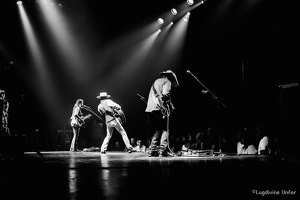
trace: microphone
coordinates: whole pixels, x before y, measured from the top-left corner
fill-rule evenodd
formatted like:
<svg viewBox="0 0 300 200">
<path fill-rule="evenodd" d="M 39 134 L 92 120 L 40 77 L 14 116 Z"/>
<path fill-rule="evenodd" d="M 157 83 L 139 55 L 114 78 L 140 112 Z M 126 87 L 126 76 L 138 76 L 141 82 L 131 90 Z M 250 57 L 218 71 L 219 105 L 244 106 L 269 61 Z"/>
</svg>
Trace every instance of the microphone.
<svg viewBox="0 0 300 200">
<path fill-rule="evenodd" d="M 83 108 L 86 108 L 91 109 L 91 108 L 85 105 L 82 105 Z"/>
<path fill-rule="evenodd" d="M 209 91 L 207 90 L 202 90 L 202 93 L 205 94 Z"/>
</svg>

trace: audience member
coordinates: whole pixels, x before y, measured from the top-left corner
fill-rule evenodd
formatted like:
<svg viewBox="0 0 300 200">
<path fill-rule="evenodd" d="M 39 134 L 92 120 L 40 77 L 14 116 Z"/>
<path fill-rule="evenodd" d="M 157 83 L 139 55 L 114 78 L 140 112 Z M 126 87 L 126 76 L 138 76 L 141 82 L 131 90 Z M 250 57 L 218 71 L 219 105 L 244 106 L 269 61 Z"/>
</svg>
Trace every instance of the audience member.
<svg viewBox="0 0 300 200">
<path fill-rule="evenodd" d="M 187 152 L 190 150 L 191 150 L 192 140 L 192 136 L 191 134 L 187 134 L 187 135 L 182 137 L 183 141 L 184 141 L 182 147 L 182 149 L 180 150 Z"/>
<path fill-rule="evenodd" d="M 196 141 L 193 146 L 193 149 L 196 150 L 205 150 L 205 133 L 201 131 L 197 133 L 195 137 Z"/>
<path fill-rule="evenodd" d="M 136 138 L 131 138 L 130 141 L 131 146 L 134 148 L 138 145 L 137 144 Z"/>
<path fill-rule="evenodd" d="M 123 151 L 124 149 L 124 148 L 119 141 L 117 141 L 113 144 L 115 145 L 111 148 L 111 151 Z"/>
<path fill-rule="evenodd" d="M 270 144 L 270 154 L 276 156 L 280 156 L 281 154 L 280 140 L 280 136 L 276 135 L 272 138 L 274 139 L 271 139 L 272 142 Z"/>
<path fill-rule="evenodd" d="M 176 154 L 180 152 L 182 148 L 183 144 L 182 145 L 181 138 L 180 137 L 176 137 L 175 142 L 171 149 L 173 153 L 174 152 Z"/>
<path fill-rule="evenodd" d="M 211 127 L 209 127 L 208 126 L 206 135 L 207 137 L 207 149 L 209 150 L 213 150 L 213 151 L 217 150 L 219 142 L 219 137 L 216 131 L 216 130 Z"/>
<path fill-rule="evenodd" d="M 256 126 L 255 130 L 258 143 L 258 154 L 261 155 L 269 155 L 270 153 L 270 142 L 268 134 L 266 129 L 262 129 L 264 128 L 261 126 Z"/>
<path fill-rule="evenodd" d="M 238 142 L 237 147 L 237 153 L 240 154 L 257 154 L 257 150 L 254 144 L 253 136 L 251 132 L 245 129 L 243 132 L 243 134 L 242 138 L 240 142 Z"/>
<path fill-rule="evenodd" d="M 142 139 L 141 141 L 140 139 L 136 141 L 137 146 L 134 147 L 134 150 L 138 152 L 146 152 L 146 146 L 143 144 Z"/>
</svg>

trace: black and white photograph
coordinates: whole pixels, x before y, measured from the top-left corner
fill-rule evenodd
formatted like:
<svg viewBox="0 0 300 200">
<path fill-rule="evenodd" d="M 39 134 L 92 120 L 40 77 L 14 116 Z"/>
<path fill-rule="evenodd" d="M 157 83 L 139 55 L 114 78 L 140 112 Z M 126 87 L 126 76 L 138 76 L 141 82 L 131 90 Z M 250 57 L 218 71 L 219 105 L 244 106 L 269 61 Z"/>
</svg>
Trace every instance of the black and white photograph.
<svg viewBox="0 0 300 200">
<path fill-rule="evenodd" d="M 168 0 L 136 1 L 64 0 L 3 0 L 0 4 L 0 110 L 1 115 L 0 152 L 0 200 L 38 199 L 75 200 L 100 199 L 114 200 L 125 199 L 153 200 L 224 199 L 299 199 L 300 191 L 300 97 L 299 54 L 300 38 L 299 23 L 300 15 L 296 1 L 262 0 Z"/>
</svg>

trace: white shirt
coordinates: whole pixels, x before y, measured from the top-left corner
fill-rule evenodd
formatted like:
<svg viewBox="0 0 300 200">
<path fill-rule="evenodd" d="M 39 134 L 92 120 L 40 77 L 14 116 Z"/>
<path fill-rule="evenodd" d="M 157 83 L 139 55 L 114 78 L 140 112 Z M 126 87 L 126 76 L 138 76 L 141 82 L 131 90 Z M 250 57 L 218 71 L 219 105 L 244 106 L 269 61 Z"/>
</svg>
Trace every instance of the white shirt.
<svg viewBox="0 0 300 200">
<path fill-rule="evenodd" d="M 151 112 L 155 110 L 159 110 L 158 105 L 160 105 L 158 97 L 159 94 L 166 95 L 170 93 L 171 89 L 171 83 L 167 78 L 163 77 L 164 78 L 159 78 L 155 80 L 155 81 L 151 87 L 149 94 L 148 99 L 147 105 L 146 112 Z M 158 94 L 156 94 L 153 88 L 154 87 Z"/>
<path fill-rule="evenodd" d="M 269 142 L 269 138 L 266 136 L 264 136 L 260 141 L 258 147 L 258 154 L 260 154 L 260 151 L 263 150 L 268 150 Z"/>
<path fill-rule="evenodd" d="M 118 104 L 109 99 L 105 99 L 103 100 L 102 100 L 98 106 L 98 111 L 103 114 L 105 115 L 106 121 L 107 122 L 108 122 L 114 119 L 112 116 L 106 114 L 106 111 L 112 111 L 111 108 L 111 107 L 115 107 L 121 109 L 121 106 Z"/>
<path fill-rule="evenodd" d="M 81 107 L 77 106 L 73 109 L 72 114 L 70 120 L 71 118 L 71 126 L 74 126 L 75 124 L 78 125 L 78 120 L 77 122 L 76 115 L 77 117 L 80 113 L 80 108 Z"/>
<path fill-rule="evenodd" d="M 242 148 L 244 147 L 244 143 L 243 145 L 240 141 L 237 145 L 237 153 L 240 154 L 256 154 L 257 152 L 257 150 L 254 145 L 249 145 L 247 148 L 247 149 Z"/>
</svg>

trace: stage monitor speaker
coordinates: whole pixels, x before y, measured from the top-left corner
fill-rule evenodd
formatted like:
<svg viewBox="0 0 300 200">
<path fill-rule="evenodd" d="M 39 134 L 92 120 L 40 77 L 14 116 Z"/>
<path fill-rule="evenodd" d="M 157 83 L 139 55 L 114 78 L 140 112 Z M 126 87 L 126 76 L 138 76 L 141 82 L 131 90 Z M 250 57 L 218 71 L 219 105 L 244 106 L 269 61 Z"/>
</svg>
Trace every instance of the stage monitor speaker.
<svg viewBox="0 0 300 200">
<path fill-rule="evenodd" d="M 281 145 L 281 149 L 283 157 L 290 158 L 299 158 L 300 152 L 299 146 L 300 144 L 299 135 L 300 137 L 300 100 L 299 96 L 300 92 L 298 83 L 292 83 L 279 86 L 280 109 L 280 122 L 282 138 Z"/>
</svg>

